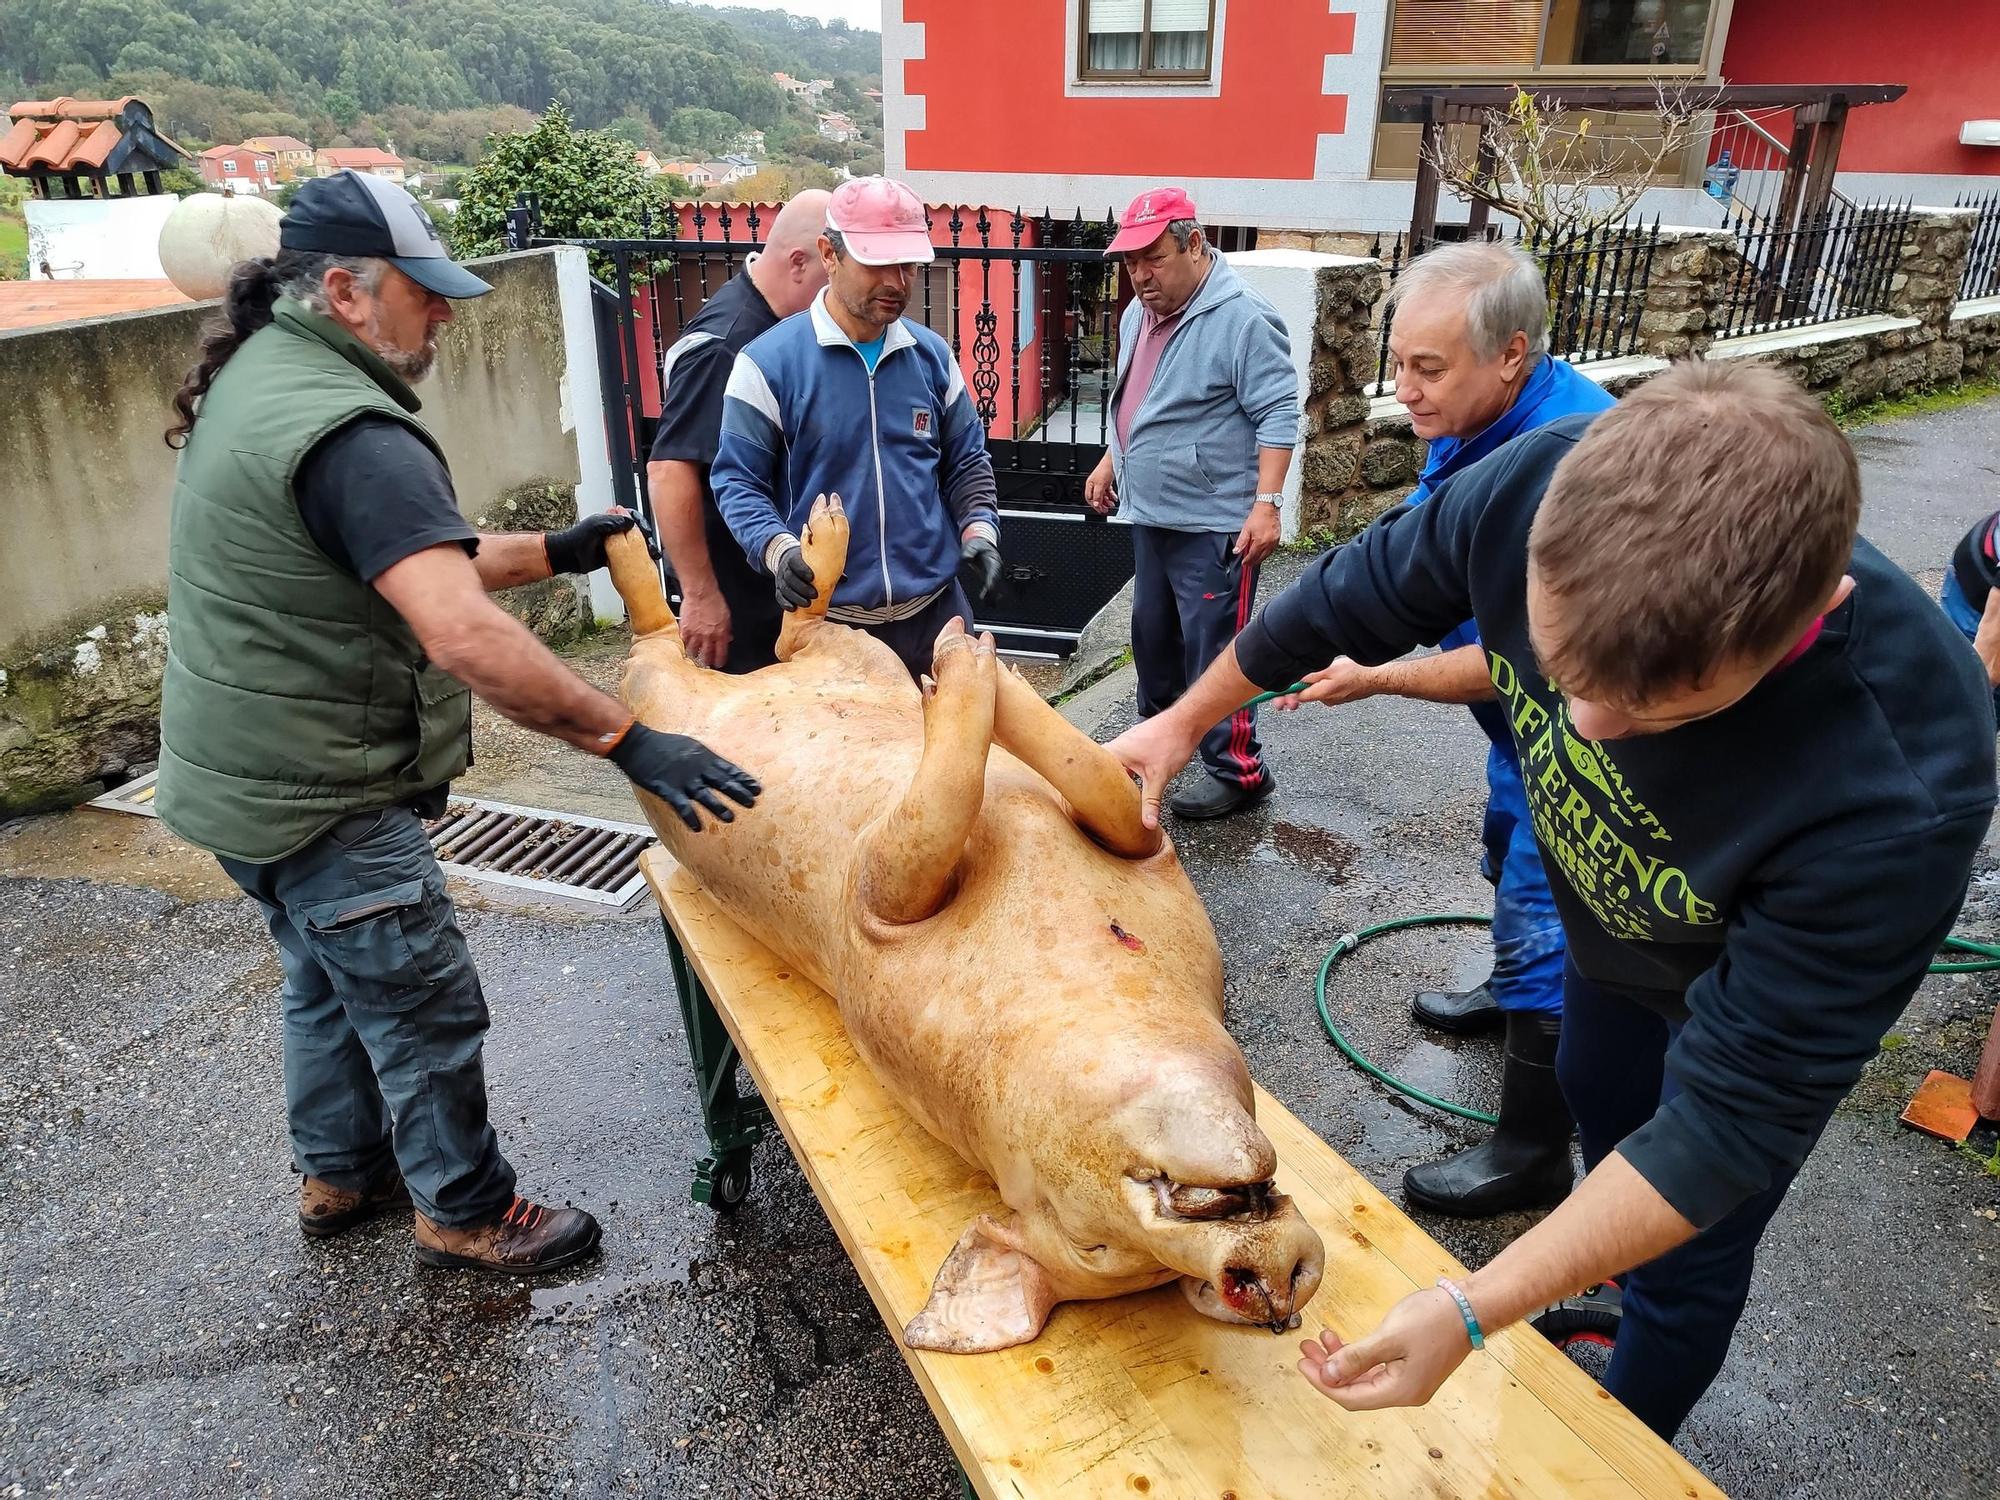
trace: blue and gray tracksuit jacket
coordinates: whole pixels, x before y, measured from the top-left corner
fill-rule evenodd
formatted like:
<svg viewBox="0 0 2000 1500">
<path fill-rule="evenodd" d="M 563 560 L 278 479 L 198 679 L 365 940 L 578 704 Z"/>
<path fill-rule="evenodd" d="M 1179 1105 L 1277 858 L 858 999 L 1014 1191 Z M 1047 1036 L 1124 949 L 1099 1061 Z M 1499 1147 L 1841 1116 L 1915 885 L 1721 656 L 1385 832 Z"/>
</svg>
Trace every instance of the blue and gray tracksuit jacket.
<svg viewBox="0 0 2000 1500">
<path fill-rule="evenodd" d="M 908 618 L 922 610 L 957 574 L 962 540 L 976 533 L 998 543 L 996 490 L 984 430 L 949 347 L 935 331 L 901 318 L 887 328 L 875 371 L 827 311 L 824 291 L 811 307 L 751 341 L 738 356 L 727 386 L 719 446 L 710 477 L 721 514 L 751 562 L 768 573 L 803 530 L 816 495 L 839 494 L 851 525 L 846 570 L 834 593 L 828 616 L 858 626 Z"/>
</svg>

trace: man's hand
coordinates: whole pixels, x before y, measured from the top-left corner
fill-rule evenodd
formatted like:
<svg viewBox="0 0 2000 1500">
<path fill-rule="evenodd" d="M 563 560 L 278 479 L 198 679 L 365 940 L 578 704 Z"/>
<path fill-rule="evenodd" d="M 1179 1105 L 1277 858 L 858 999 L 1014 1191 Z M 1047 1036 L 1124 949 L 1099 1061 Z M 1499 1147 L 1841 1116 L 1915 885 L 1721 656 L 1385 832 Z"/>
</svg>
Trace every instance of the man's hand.
<svg viewBox="0 0 2000 1500">
<path fill-rule="evenodd" d="M 2000 587 L 1989 592 L 1974 640 L 1974 648 L 1986 668 L 1990 680 L 1996 687 L 2000 687 Z"/>
<path fill-rule="evenodd" d="M 1233 553 L 1248 566 L 1258 566 L 1277 549 L 1280 539 L 1280 521 L 1277 507 L 1266 500 L 1253 503 L 1249 514 L 1232 548 Z"/>
<path fill-rule="evenodd" d="M 961 553 L 961 570 L 973 584 L 976 596 L 983 600 L 990 597 L 999 583 L 1002 569 L 1002 559 L 998 548 L 983 536 L 975 535 L 963 539 Z"/>
<path fill-rule="evenodd" d="M 1283 695 L 1272 701 L 1272 707 L 1279 711 L 1293 711 L 1306 703 L 1343 704 L 1359 701 L 1375 695 L 1382 690 L 1377 669 L 1362 666 L 1346 656 L 1336 657 L 1329 666 L 1307 674 L 1302 680 L 1310 686 L 1300 693 Z"/>
<path fill-rule="evenodd" d="M 656 731 L 634 721 L 608 752 L 608 758 L 620 767 L 636 786 L 664 800 L 691 831 L 700 832 L 702 827 L 696 804 L 724 823 L 733 821 L 734 814 L 716 793 L 721 793 L 748 809 L 763 789 L 752 775 L 709 751 L 704 745 L 689 737 Z"/>
<path fill-rule="evenodd" d="M 1472 1350 L 1464 1319 L 1449 1294 L 1437 1287 L 1412 1293 L 1393 1307 L 1373 1334 L 1352 1344 L 1345 1344 L 1329 1330 L 1301 1344 L 1300 1371 L 1316 1389 L 1349 1411 L 1363 1411 L 1425 1404 Z"/>
<path fill-rule="evenodd" d="M 544 534 L 543 539 L 552 575 L 589 573 L 607 566 L 606 546 L 611 537 L 634 528 L 639 530 L 653 559 L 660 560 L 661 552 L 652 528 L 639 514 L 614 506 L 607 511 L 588 517 L 565 529 Z"/>
<path fill-rule="evenodd" d="M 719 669 L 724 665 L 732 639 L 732 621 L 728 607 L 719 590 L 714 588 L 697 589 L 684 584 L 679 622 L 681 642 L 687 654 L 706 666 Z"/>
<path fill-rule="evenodd" d="M 811 604 L 815 597 L 815 579 L 812 567 L 805 561 L 801 546 L 793 543 L 781 556 L 774 571 L 776 597 L 782 607 L 788 610 L 802 609 Z"/>
<path fill-rule="evenodd" d="M 1100 515 L 1109 515 L 1116 507 L 1118 502 L 1114 469 L 1109 449 L 1086 478 L 1084 486 L 1084 496 L 1087 504 Z"/>
<path fill-rule="evenodd" d="M 1169 711 L 1144 720 L 1105 746 L 1131 774 L 1140 778 L 1142 793 L 1142 821 L 1147 829 L 1158 829 L 1161 799 L 1168 784 L 1191 759 L 1200 740 L 1200 729 L 1189 735 Z"/>
</svg>

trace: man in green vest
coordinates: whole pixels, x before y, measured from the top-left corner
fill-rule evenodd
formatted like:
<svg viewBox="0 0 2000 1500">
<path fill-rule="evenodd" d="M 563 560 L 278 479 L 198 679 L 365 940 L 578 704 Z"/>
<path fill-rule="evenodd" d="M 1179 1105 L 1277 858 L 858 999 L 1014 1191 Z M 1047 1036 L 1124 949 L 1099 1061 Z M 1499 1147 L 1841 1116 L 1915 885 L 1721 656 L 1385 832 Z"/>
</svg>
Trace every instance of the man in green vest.
<svg viewBox="0 0 2000 1500">
<path fill-rule="evenodd" d="M 284 1073 L 303 1231 L 319 1238 L 413 1202 L 417 1253 L 425 1263 L 514 1272 L 563 1266 L 595 1250 L 600 1228 L 591 1214 L 522 1198 L 489 1121 L 481 1061 L 489 1011 L 421 820 L 442 814 L 449 782 L 470 764 L 470 689 L 515 721 L 607 758 L 698 830 L 701 809 L 726 822 L 762 790 L 751 776 L 689 739 L 640 726 L 616 700 L 582 681 L 487 596 L 490 590 L 605 566 L 607 538 L 642 523 L 616 510 L 549 534 L 477 534 L 461 517 L 442 452 L 418 420 L 414 385 L 429 371 L 453 302 L 491 289 L 451 259 L 417 201 L 385 180 L 348 171 L 304 184 L 282 223 L 278 256 L 241 264 L 175 404 L 181 418 L 167 440 L 182 449 L 171 510 L 168 649 L 157 811 L 173 831 L 211 852 L 261 908 L 284 961 Z"/>
</svg>

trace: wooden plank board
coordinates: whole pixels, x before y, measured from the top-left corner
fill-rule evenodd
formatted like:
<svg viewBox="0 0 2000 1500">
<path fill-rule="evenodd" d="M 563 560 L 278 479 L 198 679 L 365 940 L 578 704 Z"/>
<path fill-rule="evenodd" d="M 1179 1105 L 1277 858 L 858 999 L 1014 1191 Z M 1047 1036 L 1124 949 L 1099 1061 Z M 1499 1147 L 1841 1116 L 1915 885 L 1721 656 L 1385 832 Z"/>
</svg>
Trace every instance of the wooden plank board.
<svg viewBox="0 0 2000 1500">
<path fill-rule="evenodd" d="M 903 1350 L 916 1381 L 982 1497 L 1203 1497 L 1207 1500 L 1299 1500 L 1303 1497 L 1711 1497 L 1721 1493 L 1548 1343 L 1522 1327 L 1496 1334 L 1423 1409 L 1349 1415 L 1311 1389 L 1294 1368 L 1297 1339 L 1205 1320 L 1171 1286 L 1139 1296 L 1059 1306 L 1040 1339 L 1013 1349 L 973 1357 Z M 1001 1205 L 990 1179 L 925 1132 L 890 1098 L 852 1049 L 832 1000 L 738 928 L 659 847 L 641 861 L 658 899 L 893 1336 L 924 1303 L 934 1273 L 969 1220 Z M 1329 1326 L 1347 1338 L 1366 1333 L 1397 1298 L 1463 1268 L 1370 1183 L 1260 1088 L 1256 1113 L 1279 1151 L 1279 1183 L 1327 1242 L 1327 1278 L 1304 1315 L 1307 1333 Z"/>
</svg>

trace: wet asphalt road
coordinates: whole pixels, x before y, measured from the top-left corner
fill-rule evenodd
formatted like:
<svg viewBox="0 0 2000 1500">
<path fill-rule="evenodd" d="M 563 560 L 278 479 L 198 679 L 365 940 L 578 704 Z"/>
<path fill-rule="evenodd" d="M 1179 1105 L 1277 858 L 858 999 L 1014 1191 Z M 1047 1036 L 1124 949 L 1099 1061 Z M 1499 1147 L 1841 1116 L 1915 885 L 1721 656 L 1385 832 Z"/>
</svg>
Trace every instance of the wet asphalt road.
<svg viewBox="0 0 2000 1500">
<path fill-rule="evenodd" d="M 759 1148 L 751 1200 L 728 1218 L 688 1202 L 687 1179 L 703 1140 L 657 920 L 587 920 L 550 908 L 468 901 L 462 913 L 496 1020 L 487 1055 L 494 1117 L 528 1192 L 589 1207 L 606 1223 L 605 1256 L 578 1274 L 512 1284 L 416 1267 L 404 1224 L 383 1221 L 322 1245 L 298 1236 L 283 1134 L 275 960 L 254 914 L 132 820 L 85 814 L 0 828 L 0 1492 L 170 1496 L 954 1496 L 951 1456 L 810 1192 L 775 1136 Z M 1737 1497 L 1990 1496 L 2000 1491 L 2000 1176 L 1893 1119 L 1927 1067 L 1969 1073 L 2000 983 L 1977 976 L 1931 979 L 1822 1143 L 1772 1230 L 1730 1364 L 1679 1440 L 1682 1451 Z M 1390 915 L 1488 904 L 1473 866 L 1483 742 L 1462 713 L 1372 702 L 1330 714 L 1265 719 L 1280 794 L 1252 817 L 1177 834 L 1183 856 L 1211 909 L 1228 964 L 1231 1023 L 1261 1081 L 1392 1194 L 1403 1169 L 1478 1134 L 1387 1094 L 1332 1054 L 1311 1012 L 1311 976 L 1334 935 Z M 1958 532 L 2000 499 L 2000 402 L 1864 432 L 1871 536 L 1930 585 Z M 1483 973 L 1482 937 L 1470 929 L 1385 937 L 1340 968 L 1335 1003 L 1355 1042 L 1395 1072 L 1463 1101 L 1492 1106 L 1497 1044 L 1420 1038 L 1405 1016 L 1411 989 Z M 1424 1223 L 1466 1261 L 1486 1259 L 1527 1222 Z M 2000 934 L 2000 860 L 1988 856 L 1961 930 Z M 92 858 L 41 857 L 85 843 Z"/>
</svg>

